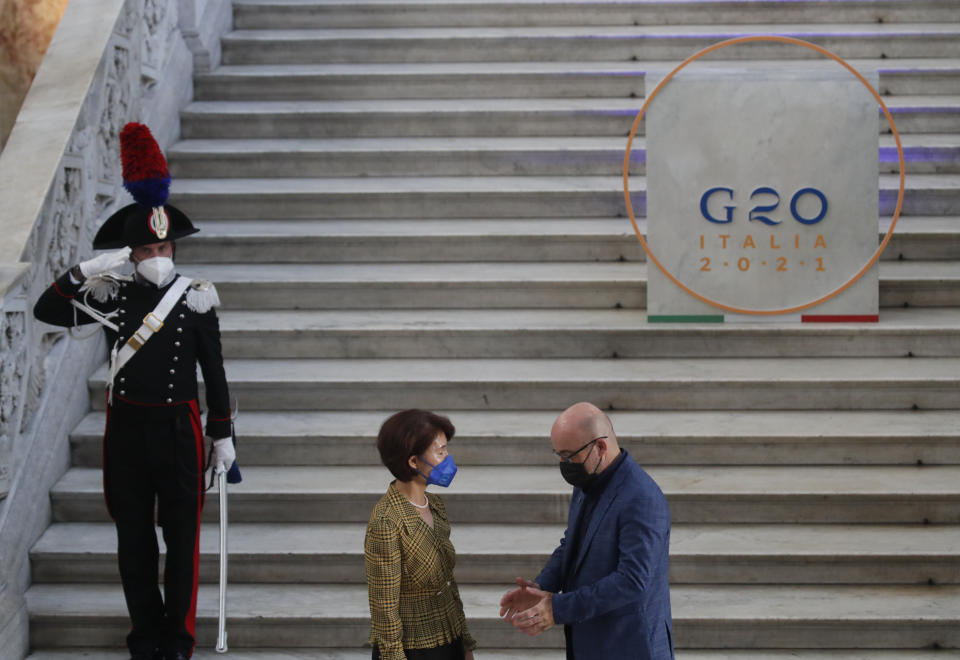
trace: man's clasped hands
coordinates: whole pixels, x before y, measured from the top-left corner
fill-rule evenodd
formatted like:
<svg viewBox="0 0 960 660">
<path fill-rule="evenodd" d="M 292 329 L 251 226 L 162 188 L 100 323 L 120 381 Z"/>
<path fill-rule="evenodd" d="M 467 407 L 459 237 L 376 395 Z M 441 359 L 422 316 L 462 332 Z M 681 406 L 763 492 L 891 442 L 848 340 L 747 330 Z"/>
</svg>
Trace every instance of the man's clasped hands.
<svg viewBox="0 0 960 660">
<path fill-rule="evenodd" d="M 531 636 L 539 635 L 554 625 L 552 601 L 554 594 L 541 590 L 537 584 L 531 581 L 519 577 L 515 579 L 519 587 L 506 593 L 500 601 L 500 616 L 519 630 Z"/>
</svg>

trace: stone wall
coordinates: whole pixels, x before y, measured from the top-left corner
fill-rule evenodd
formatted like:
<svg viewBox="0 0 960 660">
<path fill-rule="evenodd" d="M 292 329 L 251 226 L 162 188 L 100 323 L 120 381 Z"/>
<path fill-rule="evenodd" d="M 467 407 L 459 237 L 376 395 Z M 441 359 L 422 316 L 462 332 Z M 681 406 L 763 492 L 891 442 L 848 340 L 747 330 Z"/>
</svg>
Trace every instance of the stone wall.
<svg viewBox="0 0 960 660">
<path fill-rule="evenodd" d="M 105 217 L 130 200 L 121 184 L 118 133 L 127 121 L 146 122 L 165 149 L 179 134 L 179 111 L 192 97 L 192 71 L 210 69 L 219 61 L 219 37 L 230 28 L 232 9 L 228 0 L 86 0 L 69 3 L 0 158 L 0 231 L 5 238 L 0 244 L 0 563 L 0 645 L 11 658 L 24 658 L 29 640 L 23 594 L 29 585 L 29 549 L 50 522 L 48 490 L 69 466 L 69 433 L 89 407 L 86 379 L 101 362 L 105 351 L 101 337 L 78 339 L 63 330 L 37 322 L 29 311 L 40 293 L 56 275 L 91 254 L 92 235 Z"/>
</svg>

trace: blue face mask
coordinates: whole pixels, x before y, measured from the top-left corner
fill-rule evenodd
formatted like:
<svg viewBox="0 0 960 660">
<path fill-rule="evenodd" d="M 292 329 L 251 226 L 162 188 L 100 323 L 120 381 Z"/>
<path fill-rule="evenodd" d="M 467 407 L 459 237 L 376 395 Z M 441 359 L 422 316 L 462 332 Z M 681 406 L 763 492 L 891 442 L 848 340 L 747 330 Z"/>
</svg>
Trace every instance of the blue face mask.
<svg viewBox="0 0 960 660">
<path fill-rule="evenodd" d="M 432 484 L 444 487 L 448 487 L 452 481 L 458 469 L 451 455 L 448 455 L 445 459 L 435 466 L 421 458 L 422 461 L 433 468 L 431 472 L 428 476 L 417 470 L 425 478 L 428 485 Z"/>
</svg>

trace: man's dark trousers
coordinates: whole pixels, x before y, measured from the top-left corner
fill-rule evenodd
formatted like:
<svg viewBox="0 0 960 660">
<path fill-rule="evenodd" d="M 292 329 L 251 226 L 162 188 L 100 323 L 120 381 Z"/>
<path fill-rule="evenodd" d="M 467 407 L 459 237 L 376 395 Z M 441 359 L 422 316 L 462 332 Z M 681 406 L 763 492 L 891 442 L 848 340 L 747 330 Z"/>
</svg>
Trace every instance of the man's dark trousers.
<svg viewBox="0 0 960 660">
<path fill-rule="evenodd" d="M 204 454 L 203 435 L 199 412 L 195 401 L 173 406 L 152 407 L 127 403 L 116 399 L 109 407 L 104 442 L 104 488 L 108 508 L 115 521 L 118 535 L 118 561 L 125 596 L 133 626 L 127 640 L 132 653 L 150 657 L 156 647 L 169 654 L 178 651 L 190 656 L 195 645 L 196 596 L 198 583 L 199 525 L 204 495 Z M 164 573 L 164 598 L 160 594 L 157 571 L 159 552 L 154 521 L 154 503 L 167 551 Z"/>
</svg>

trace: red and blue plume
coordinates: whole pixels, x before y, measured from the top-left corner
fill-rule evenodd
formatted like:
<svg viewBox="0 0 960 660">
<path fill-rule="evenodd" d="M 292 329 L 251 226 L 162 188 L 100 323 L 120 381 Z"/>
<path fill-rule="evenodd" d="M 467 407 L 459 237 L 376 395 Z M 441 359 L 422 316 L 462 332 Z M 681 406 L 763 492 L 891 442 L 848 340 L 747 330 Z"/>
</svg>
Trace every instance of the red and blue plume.
<svg viewBox="0 0 960 660">
<path fill-rule="evenodd" d="M 168 198 L 171 179 L 164 156 L 147 126 L 139 123 L 132 122 L 125 125 L 121 131 L 120 138 L 123 184 L 139 205 L 150 208 L 163 207 Z"/>
</svg>

